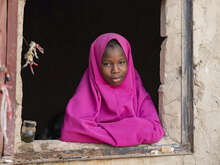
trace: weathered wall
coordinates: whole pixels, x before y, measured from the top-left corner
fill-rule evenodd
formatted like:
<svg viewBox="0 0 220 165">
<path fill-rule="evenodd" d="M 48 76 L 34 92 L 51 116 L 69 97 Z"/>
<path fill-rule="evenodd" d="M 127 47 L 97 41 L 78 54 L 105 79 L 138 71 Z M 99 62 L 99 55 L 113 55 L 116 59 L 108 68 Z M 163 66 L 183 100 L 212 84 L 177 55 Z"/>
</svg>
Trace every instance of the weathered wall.
<svg viewBox="0 0 220 165">
<path fill-rule="evenodd" d="M 165 41 L 161 44 L 160 63 L 160 78 L 161 84 L 159 88 L 159 112 L 161 121 L 165 129 L 166 135 L 170 137 L 173 140 L 180 143 L 181 141 L 181 79 L 181 71 L 180 73 L 181 65 L 181 40 L 182 42 L 181 33 L 181 8 L 182 6 L 181 1 L 169 0 L 163 0 L 161 7 L 161 36 L 167 37 Z"/>
<path fill-rule="evenodd" d="M 17 63 L 16 70 L 17 68 L 16 82 L 17 86 L 16 87 L 16 111 L 15 132 L 15 140 L 14 149 L 16 149 L 18 144 L 21 140 L 20 139 L 20 132 L 22 120 L 21 119 L 22 101 L 22 82 L 20 74 L 21 68 L 21 57 L 23 38 L 23 19 L 25 0 L 19 0 L 18 11 L 18 32 L 17 41 Z"/>
<path fill-rule="evenodd" d="M 193 0 L 194 38 L 194 42 L 193 46 L 194 54 L 194 123 L 195 127 L 194 134 L 194 154 L 186 156 L 178 156 L 156 157 L 147 158 L 125 159 L 104 160 L 82 161 L 78 161 L 62 163 L 56 163 L 59 164 L 88 165 L 120 165 L 124 164 L 129 165 L 145 165 L 149 164 L 170 165 L 216 165 L 220 164 L 220 110 L 220 87 L 218 86 L 220 83 L 220 13 L 220 0 Z M 171 47 L 173 50 L 178 43 L 169 41 L 171 39 L 176 36 L 180 35 L 180 33 L 173 33 L 173 29 L 178 29 L 179 23 L 175 24 L 175 20 L 180 18 L 178 15 L 180 5 L 180 1 L 172 0 L 167 0 L 165 5 L 166 17 L 165 25 L 162 34 L 168 36 L 168 44 L 165 45 L 166 53 L 172 52 Z M 174 64 L 174 70 L 164 69 L 164 76 L 172 73 L 177 75 L 176 69 L 181 63 Z M 165 59 L 168 65 L 172 65 L 172 62 L 169 64 L 169 60 Z M 178 137 L 178 133 L 173 136 Z M 175 60 L 175 54 L 173 54 Z"/>
</svg>

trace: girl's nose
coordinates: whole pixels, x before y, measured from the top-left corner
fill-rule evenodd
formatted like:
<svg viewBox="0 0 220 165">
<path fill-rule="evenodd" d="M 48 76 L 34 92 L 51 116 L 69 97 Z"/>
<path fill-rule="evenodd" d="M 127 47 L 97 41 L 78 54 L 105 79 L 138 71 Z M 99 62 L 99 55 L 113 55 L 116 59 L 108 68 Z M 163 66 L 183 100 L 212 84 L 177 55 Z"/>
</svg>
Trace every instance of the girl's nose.
<svg viewBox="0 0 220 165">
<path fill-rule="evenodd" d="M 114 64 L 112 69 L 112 73 L 118 73 L 119 72 L 119 68 L 118 68 L 117 64 Z"/>
</svg>

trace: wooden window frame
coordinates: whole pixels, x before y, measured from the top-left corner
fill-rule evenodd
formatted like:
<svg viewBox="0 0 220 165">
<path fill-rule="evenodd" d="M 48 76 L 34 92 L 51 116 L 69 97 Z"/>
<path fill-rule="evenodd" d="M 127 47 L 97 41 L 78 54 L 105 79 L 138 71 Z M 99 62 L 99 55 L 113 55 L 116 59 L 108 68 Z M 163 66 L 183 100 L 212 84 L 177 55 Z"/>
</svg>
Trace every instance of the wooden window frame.
<svg viewBox="0 0 220 165">
<path fill-rule="evenodd" d="M 15 146 L 14 141 L 15 131 L 8 132 L 9 142 L 8 144 L 4 144 L 4 148 L 3 155 L 7 156 L 8 155 L 13 157 L 15 163 L 21 163 L 59 161 L 84 160 L 95 159 L 105 159 L 133 157 L 159 156 L 172 155 L 176 155 L 193 154 L 193 71 L 192 66 L 193 62 L 193 45 L 192 4 L 192 0 L 182 0 L 182 69 L 182 82 L 181 90 L 182 96 L 181 119 L 181 143 L 177 143 L 169 144 L 165 145 L 170 147 L 174 149 L 174 152 L 151 152 L 154 151 L 161 151 L 164 144 L 143 145 L 131 147 L 113 147 L 107 146 L 103 147 L 87 148 L 64 151 L 33 152 L 15 153 Z M 13 88 L 10 92 L 12 102 L 13 114 L 15 114 L 17 103 L 16 102 L 16 80 L 17 70 L 15 66 L 17 65 L 17 45 L 18 9 L 18 0 L 8 0 L 8 11 L 7 52 L 7 66 L 10 70 L 12 79 L 8 84 L 13 86 Z M 11 131 L 15 129 L 15 115 L 14 116 L 14 120 L 8 123 L 8 127 Z"/>
</svg>

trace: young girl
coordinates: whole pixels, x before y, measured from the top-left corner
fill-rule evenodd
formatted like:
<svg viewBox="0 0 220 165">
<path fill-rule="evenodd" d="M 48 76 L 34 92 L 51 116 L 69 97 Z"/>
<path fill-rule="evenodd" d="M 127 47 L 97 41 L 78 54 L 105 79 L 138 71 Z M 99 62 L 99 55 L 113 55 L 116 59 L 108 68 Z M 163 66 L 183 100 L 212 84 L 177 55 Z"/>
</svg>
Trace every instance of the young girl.
<svg viewBox="0 0 220 165">
<path fill-rule="evenodd" d="M 112 33 L 107 33 L 98 37 L 92 44 L 90 49 L 89 66 L 85 72 L 75 94 L 70 100 L 66 109 L 60 140 L 68 142 L 106 143 L 115 146 L 129 146 L 141 144 L 151 144 L 160 140 L 164 136 L 164 131 L 161 125 L 154 106 L 149 95 L 143 87 L 140 77 L 134 67 L 132 59 L 130 44 L 126 39 L 118 34 Z"/>
</svg>

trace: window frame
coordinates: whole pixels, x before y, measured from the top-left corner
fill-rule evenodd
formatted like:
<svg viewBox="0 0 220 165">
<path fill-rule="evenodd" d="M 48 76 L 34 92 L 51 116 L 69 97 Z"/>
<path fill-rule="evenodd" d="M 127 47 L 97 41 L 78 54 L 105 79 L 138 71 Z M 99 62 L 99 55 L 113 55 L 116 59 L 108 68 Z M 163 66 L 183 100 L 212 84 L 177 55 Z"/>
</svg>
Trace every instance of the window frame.
<svg viewBox="0 0 220 165">
<path fill-rule="evenodd" d="M 8 144 L 4 144 L 4 155 L 11 155 L 16 163 L 25 163 L 63 161 L 80 160 L 102 159 L 123 158 L 154 156 L 177 155 L 193 154 L 193 67 L 193 28 L 192 11 L 193 9 L 192 4 L 192 0 L 182 0 L 182 43 L 182 49 L 181 51 L 182 57 L 181 78 L 182 76 L 181 97 L 182 104 L 181 111 L 181 143 L 165 144 L 142 145 L 138 146 L 130 147 L 113 147 L 107 146 L 103 148 L 87 148 L 81 149 L 60 151 L 36 152 L 29 152 L 15 153 L 14 144 L 15 131 L 8 132 L 9 142 Z M 17 70 L 15 66 L 17 66 L 17 47 L 18 10 L 18 0 L 8 0 L 8 33 L 7 31 L 8 42 L 10 38 L 10 40 L 7 44 L 7 66 L 10 70 L 12 76 L 12 80 L 8 83 L 13 86 L 9 93 L 11 97 L 13 110 L 13 114 L 15 114 L 17 103 L 16 102 L 16 75 Z M 168 146 L 174 149 L 175 152 L 158 152 L 154 153 L 151 151 L 161 151 L 161 147 Z M 16 119 L 8 123 L 8 128 L 14 131 Z"/>
</svg>

